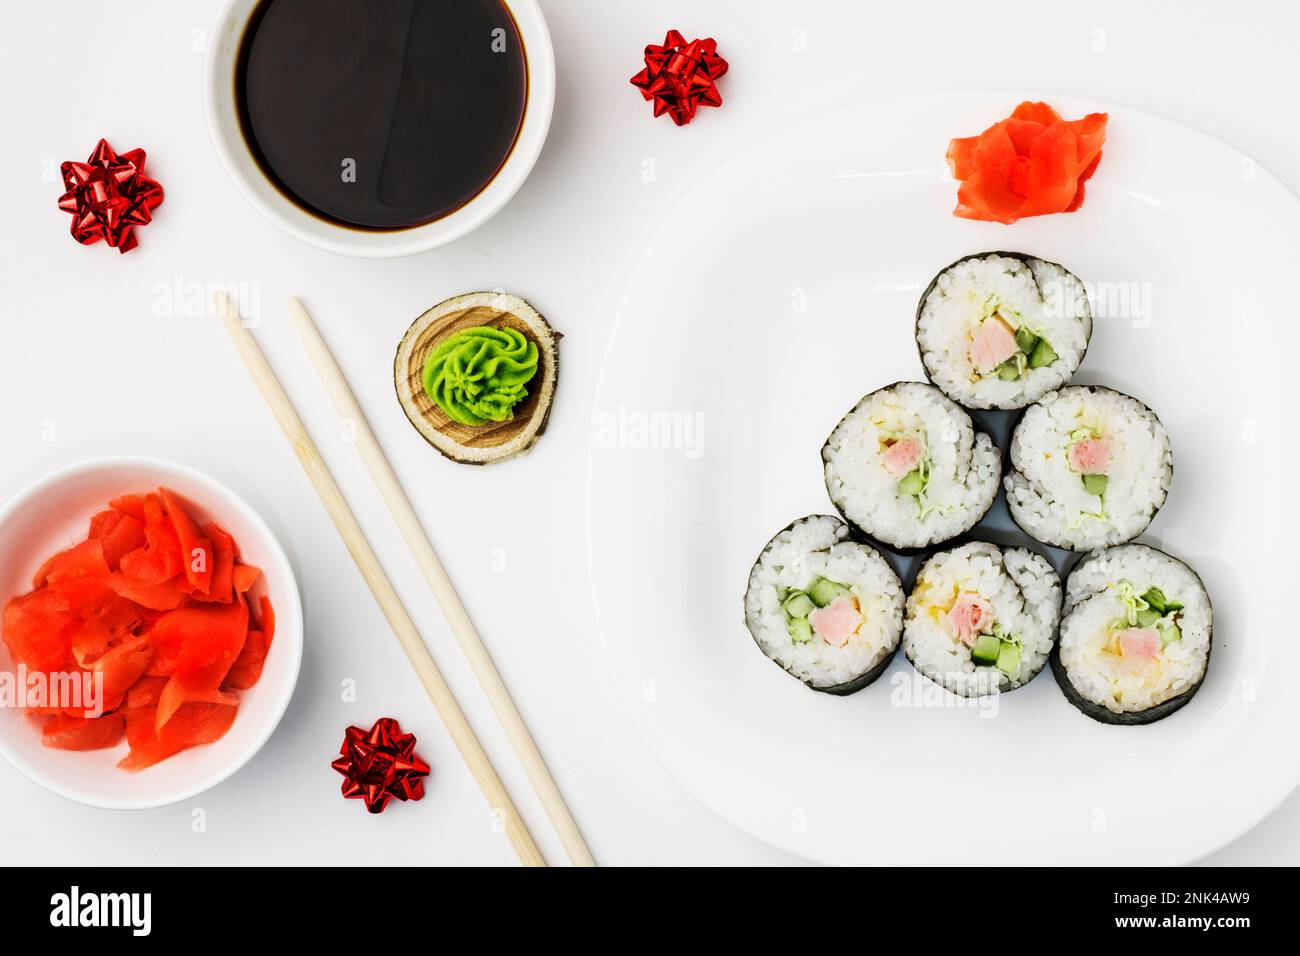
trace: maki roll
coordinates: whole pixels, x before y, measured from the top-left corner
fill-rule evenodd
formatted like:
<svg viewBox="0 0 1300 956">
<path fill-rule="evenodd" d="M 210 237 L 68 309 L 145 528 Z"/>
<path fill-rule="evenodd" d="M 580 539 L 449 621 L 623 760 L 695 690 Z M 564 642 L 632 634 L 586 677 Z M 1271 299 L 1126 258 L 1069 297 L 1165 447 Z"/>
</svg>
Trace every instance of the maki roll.
<svg viewBox="0 0 1300 956">
<path fill-rule="evenodd" d="M 1090 718 L 1109 724 L 1143 724 L 1159 720 L 1185 705 L 1201 686 L 1207 671 L 1212 639 L 1212 606 L 1201 579 L 1188 565 L 1160 551 L 1141 544 L 1130 544 L 1093 552 L 1078 563 L 1067 579 L 1065 613 L 1053 666 L 1056 679 L 1069 701 Z"/>
<path fill-rule="evenodd" d="M 1092 332 L 1092 313 L 1083 283 L 1060 265 L 1016 253 L 986 253 L 962 259 L 939 274 L 928 287 L 918 307 L 915 337 L 928 378 L 953 400 L 966 407 L 982 409 L 1018 409 L 1068 382 L 1083 360 Z"/>
<path fill-rule="evenodd" d="M 1010 515 L 1023 530 L 1040 541 L 1077 552 L 1127 542 L 1144 532 L 1164 502 L 1172 480 L 1172 453 L 1169 436 L 1155 414 L 1140 401 L 1107 388 L 1074 386 L 1051 393 L 1026 409 L 1011 435 L 1011 469 L 1004 480 Z"/>
<path fill-rule="evenodd" d="M 827 491 L 838 511 L 866 535 L 898 549 L 917 549 L 950 539 L 972 528 L 990 508 L 996 494 L 1001 470 L 1001 454 L 987 434 L 976 431 L 969 415 L 933 386 L 916 382 L 900 382 L 867 395 L 847 414 L 830 435 L 822 450 Z"/>
<path fill-rule="evenodd" d="M 902 629 L 903 595 L 900 579 L 875 548 L 849 540 L 849 528 L 837 518 L 816 514 L 794 522 L 767 543 L 751 572 L 745 596 L 745 621 L 755 641 L 766 656 L 814 690 L 840 695 L 851 694 L 877 679 L 895 654 Z"/>
<path fill-rule="evenodd" d="M 1044 557 L 1025 548 L 1002 548 L 986 542 L 973 542 L 935 554 L 922 565 L 907 602 L 903 646 L 908 660 L 922 674 L 958 696 L 978 697 L 1019 688 L 1039 673 L 1048 661 L 1054 642 L 1062 604 L 1062 590 L 1058 576 Z"/>
</svg>

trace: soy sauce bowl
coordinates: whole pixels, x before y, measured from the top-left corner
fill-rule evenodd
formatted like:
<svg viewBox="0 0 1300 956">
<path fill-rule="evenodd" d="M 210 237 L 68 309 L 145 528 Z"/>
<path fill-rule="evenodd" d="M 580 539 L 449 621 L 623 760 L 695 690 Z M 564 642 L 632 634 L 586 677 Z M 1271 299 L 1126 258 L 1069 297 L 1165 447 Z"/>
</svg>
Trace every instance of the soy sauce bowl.
<svg viewBox="0 0 1300 956">
<path fill-rule="evenodd" d="M 510 154 L 491 181 L 468 202 L 439 219 L 409 228 L 381 230 L 353 227 L 313 215 L 291 199 L 262 171 L 241 130 L 236 92 L 236 73 L 244 32 L 260 0 L 225 0 L 211 29 L 205 69 L 205 102 L 209 133 L 222 166 L 241 194 L 262 215 L 291 236 L 326 251 L 359 258 L 394 258 L 428 251 L 456 240 L 488 221 L 513 197 L 531 171 L 543 147 L 552 117 L 555 91 L 555 62 L 549 32 L 537 0 L 502 0 L 512 16 L 524 48 L 528 80 L 522 123 Z"/>
<path fill-rule="evenodd" d="M 303 615 L 297 583 L 288 557 L 263 519 L 230 488 L 186 466 L 150 458 L 114 457 L 87 461 L 65 467 L 26 487 L 0 509 L 0 604 L 31 590 L 31 577 L 44 559 L 86 538 L 89 519 L 115 497 L 165 486 L 178 496 L 198 522 L 216 521 L 236 539 L 243 561 L 264 572 L 249 594 L 254 601 L 268 596 L 276 613 L 276 631 L 259 681 L 240 694 L 239 710 L 229 730 L 216 742 L 194 747 L 133 774 L 115 766 L 129 751 L 125 741 L 105 750 L 73 751 L 43 747 L 41 725 L 17 706 L 0 706 L 0 755 L 28 778 L 56 795 L 91 806 L 119 810 L 153 809 L 186 800 L 226 780 L 252 759 L 270 738 L 288 707 L 298 678 L 303 648 Z M 0 675 L 18 673 L 6 645 L 0 641 Z"/>
</svg>

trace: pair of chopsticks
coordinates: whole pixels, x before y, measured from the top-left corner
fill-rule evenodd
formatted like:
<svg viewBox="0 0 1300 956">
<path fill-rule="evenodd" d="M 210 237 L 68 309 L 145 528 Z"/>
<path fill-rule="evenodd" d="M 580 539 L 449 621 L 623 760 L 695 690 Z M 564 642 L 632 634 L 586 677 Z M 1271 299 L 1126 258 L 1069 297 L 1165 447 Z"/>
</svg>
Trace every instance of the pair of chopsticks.
<svg viewBox="0 0 1300 956">
<path fill-rule="evenodd" d="M 500 814 L 505 832 L 525 866 L 546 866 L 544 859 L 366 537 L 289 398 L 235 306 L 224 292 L 216 293 L 216 307 L 240 355 L 295 452 L 461 754 L 491 806 Z M 390 511 L 517 754 L 573 865 L 595 866 L 583 838 L 520 715 L 338 365 L 302 303 L 296 297 L 289 300 L 289 312 L 311 358 L 340 415 L 356 424 L 357 446 Z"/>
</svg>

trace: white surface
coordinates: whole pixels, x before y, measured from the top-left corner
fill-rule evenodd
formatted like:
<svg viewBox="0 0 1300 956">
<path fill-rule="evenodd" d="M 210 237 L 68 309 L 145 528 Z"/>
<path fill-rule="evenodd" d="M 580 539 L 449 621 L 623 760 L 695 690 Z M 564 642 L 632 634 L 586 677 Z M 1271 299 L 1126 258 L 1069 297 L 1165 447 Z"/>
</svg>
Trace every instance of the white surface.
<svg viewBox="0 0 1300 956">
<path fill-rule="evenodd" d="M 1294 569 L 1271 526 L 1290 486 L 1283 448 L 1284 358 L 1296 349 L 1289 288 L 1276 282 L 1300 256 L 1300 202 L 1263 171 L 1243 179 L 1240 154 L 1204 135 L 1136 111 L 1113 108 L 1102 167 L 1080 212 L 1004 226 L 963 221 L 950 215 L 954 189 L 935 144 L 986 117 L 998 117 L 1024 97 L 997 92 L 899 97 L 839 111 L 782 131 L 718 170 L 687 197 L 652 242 L 629 282 L 595 404 L 615 417 L 676 416 L 694 426 L 650 448 L 634 448 L 612 432 L 592 453 L 589 511 L 593 554 L 621 553 L 618 562 L 593 562 L 593 597 L 621 691 L 655 751 L 707 805 L 767 841 L 826 863 L 960 863 L 972 853 L 985 863 L 1184 863 L 1228 843 L 1271 811 L 1300 780 L 1300 759 L 1288 746 L 1300 731 L 1285 677 L 1294 652 L 1276 603 L 1256 596 L 1286 593 Z M 1187 560 L 1203 576 L 1216 610 L 1212 668 L 1194 704 L 1152 727 L 1122 728 L 1092 722 L 1069 705 L 1049 675 L 976 705 L 922 682 L 900 653 L 876 684 L 844 699 L 811 692 L 762 656 L 743 624 L 742 596 L 754 559 L 772 536 L 799 516 L 829 512 L 819 452 L 829 433 L 866 392 L 923 375 L 913 336 L 917 302 L 935 274 L 959 257 L 1002 247 L 1060 262 L 1095 289 L 1092 344 L 1075 380 L 1142 396 L 1171 431 L 1176 469 L 1170 498 L 1142 539 Z M 1061 113 L 1077 118 L 1104 105 L 1056 97 Z M 659 277 L 675 275 L 674 306 L 663 308 Z M 994 826 L 971 826 L 981 807 L 1002 811 Z M 1222 500 L 1234 501 L 1231 521 L 1211 517 Z M 1004 541 L 1009 531 L 996 511 L 988 521 Z M 1215 329 L 1249 327 L 1252 335 L 1219 335 Z M 1188 369 L 1213 369 L 1190 388 Z M 658 498 L 655 510 L 626 506 Z"/>
<path fill-rule="evenodd" d="M 198 801 L 167 810 L 125 815 L 87 809 L 49 796 L 6 766 L 0 766 L 0 856 L 12 863 L 368 862 L 509 863 L 513 858 L 287 447 L 216 323 L 158 293 L 179 283 L 244 283 L 264 321 L 258 332 L 549 858 L 560 863 L 561 851 L 336 418 L 281 308 L 284 296 L 300 292 L 338 354 L 593 847 L 602 863 L 797 863 L 729 826 L 695 801 L 654 758 L 625 714 L 607 670 L 588 608 L 582 494 L 596 377 L 616 306 L 638 255 L 677 201 L 703 175 L 779 125 L 810 113 L 900 93 L 966 88 L 1031 89 L 1141 108 L 1210 132 L 1300 188 L 1300 128 L 1288 122 L 1300 63 L 1300 12 L 1275 3 L 1026 5 L 994 18 L 982 6 L 824 3 L 543 0 L 559 64 L 556 115 L 542 159 L 511 204 L 482 229 L 449 247 L 412 259 L 367 263 L 327 255 L 287 238 L 248 207 L 226 181 L 203 129 L 201 44 L 217 3 L 134 2 L 79 61 L 69 53 L 70 24 L 93 23 L 103 6 L 80 0 L 57 5 L 6 1 L 0 60 L 7 129 L 0 164 L 6 227 L 0 235 L 0 325 L 8 335 L 0 356 L 0 493 L 81 456 L 132 451 L 182 459 L 228 482 L 268 518 L 296 563 L 307 611 L 307 651 L 297 694 L 278 733 L 246 769 Z M 390 358 L 403 329 L 428 305 L 462 291 L 499 285 L 529 298 L 564 334 L 561 384 L 548 433 L 529 457 L 489 469 L 466 469 L 441 460 L 406 423 L 391 392 Z M 84 158 L 102 134 L 119 150 L 143 145 L 168 196 L 132 254 L 77 246 L 57 208 L 59 161 Z M 435 769 L 426 801 L 369 818 L 357 803 L 341 801 L 329 763 L 346 726 L 388 713 L 416 732 Z M 643 46 L 672 26 L 718 39 L 733 68 L 721 82 L 725 105 L 682 129 L 657 119 L 629 83 Z M 1212 862 L 1300 863 L 1300 799 L 1296 797 Z M 356 703 L 342 701 L 343 681 L 355 681 Z"/>
<path fill-rule="evenodd" d="M 236 65 L 245 26 L 260 0 L 226 0 L 212 26 L 205 71 L 204 104 L 214 147 L 233 184 L 258 211 L 289 234 L 327 252 L 370 258 L 390 258 L 425 252 L 443 246 L 473 231 L 501 210 L 527 178 L 543 148 L 552 116 L 556 83 L 554 55 L 544 16 L 535 0 L 516 0 L 511 9 L 528 62 L 528 88 L 522 125 L 508 159 L 486 187 L 469 202 L 440 219 L 415 228 L 390 231 L 359 231 L 311 215 L 291 201 L 261 172 L 244 139 L 233 92 Z"/>
<path fill-rule="evenodd" d="M 29 485 L 0 512 L 0 594 L 28 593 L 32 577 L 46 558 L 84 540 L 89 519 L 115 497 L 165 487 L 179 497 L 199 526 L 216 520 L 238 542 L 242 561 L 265 572 L 248 595 L 255 608 L 265 594 L 275 610 L 274 656 L 268 658 L 256 686 L 240 692 L 237 719 L 222 738 L 210 746 L 192 748 L 142 773 L 125 773 L 115 766 L 130 751 L 127 743 L 87 753 L 45 748 L 32 722 L 17 708 L 0 709 L 0 754 L 52 792 L 92 806 L 113 809 L 153 809 L 196 798 L 243 767 L 270 738 L 289 705 L 299 673 L 303 642 L 302 609 L 294 573 L 288 558 L 261 517 L 227 487 L 187 467 L 148 458 L 116 457 L 75 463 Z M 6 647 L 0 642 L 0 671 L 12 672 L 14 665 Z"/>
</svg>

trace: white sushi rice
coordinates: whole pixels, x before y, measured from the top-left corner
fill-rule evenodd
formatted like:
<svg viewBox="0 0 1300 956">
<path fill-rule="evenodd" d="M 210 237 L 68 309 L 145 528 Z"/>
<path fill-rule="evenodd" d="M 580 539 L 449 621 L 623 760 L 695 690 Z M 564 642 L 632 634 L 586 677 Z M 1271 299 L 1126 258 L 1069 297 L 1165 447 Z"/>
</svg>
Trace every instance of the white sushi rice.
<svg viewBox="0 0 1300 956">
<path fill-rule="evenodd" d="M 933 386 L 915 382 L 902 382 L 867 395 L 836 427 L 823 448 L 826 485 L 833 504 L 850 521 L 873 538 L 899 548 L 917 548 L 947 540 L 972 528 L 989 509 L 996 494 L 1001 471 L 1000 453 L 986 433 L 976 431 L 968 414 Z M 930 462 L 930 475 L 924 502 L 899 490 L 899 479 L 887 471 L 882 462 L 887 442 L 902 436 L 919 439 Z"/>
<path fill-rule="evenodd" d="M 1066 615 L 1061 627 L 1060 660 L 1070 683 L 1083 698 L 1116 714 L 1141 712 L 1197 688 L 1206 674 L 1212 631 L 1212 613 L 1209 598 L 1199 577 L 1184 563 L 1164 553 L 1140 544 L 1130 544 L 1094 552 L 1077 564 L 1067 581 Z M 1120 581 L 1127 581 L 1139 595 L 1156 586 L 1168 599 L 1185 604 L 1178 621 L 1182 637 L 1163 646 L 1156 661 L 1138 665 L 1114 651 L 1115 624 L 1125 618 L 1126 607 L 1120 596 Z"/>
<path fill-rule="evenodd" d="M 802 519 L 772 538 L 751 572 L 745 598 L 746 624 L 763 652 L 791 674 L 814 687 L 823 689 L 845 684 L 867 673 L 893 654 L 898 645 L 902 628 L 903 593 L 901 583 L 892 568 L 874 548 L 848 540 L 849 528 L 835 517 L 819 515 Z M 808 642 L 796 643 L 788 633 L 786 612 L 781 603 L 791 589 L 807 590 L 819 576 L 849 587 L 863 614 L 863 624 L 844 647 L 833 647 L 816 635 Z"/>
<path fill-rule="evenodd" d="M 977 697 L 1014 689 L 1029 681 L 1042 670 L 1051 653 L 1062 606 L 1062 590 L 1058 576 L 1043 556 L 1024 548 L 1003 548 L 984 542 L 974 542 L 933 555 L 921 568 L 907 601 L 903 646 L 905 654 L 919 672 L 954 693 L 966 697 Z M 959 639 L 948 615 L 960 592 L 973 592 L 992 606 L 993 616 L 988 625 L 999 624 L 1002 632 L 1020 638 L 1021 656 L 1019 669 L 1011 675 L 993 665 L 979 665 L 971 659 L 971 647 Z"/>
<path fill-rule="evenodd" d="M 948 396 L 968 408 L 1018 409 L 1068 382 L 1081 363 L 1091 335 L 1092 314 L 1084 285 L 1072 274 L 1057 264 L 1034 258 L 1023 260 L 994 253 L 962 260 L 940 274 L 923 301 L 917 320 L 917 342 L 928 377 Z M 970 348 L 983 319 L 999 311 L 1014 329 L 1025 326 L 1048 342 L 1057 355 L 1056 361 L 1037 369 L 1028 369 L 1018 380 L 1006 381 L 995 375 L 980 375 L 971 360 Z"/>
<path fill-rule="evenodd" d="M 1138 400 L 1107 389 L 1073 386 L 1051 393 L 1026 409 L 1011 438 L 1011 468 L 1004 481 L 1010 513 L 1018 525 L 1037 540 L 1071 550 L 1082 551 L 1126 542 L 1144 532 L 1166 497 L 1172 478 L 1172 452 L 1168 434 L 1153 412 Z M 1090 493 L 1066 459 L 1073 431 L 1089 427 L 1112 443 L 1111 459 L 1104 498 Z"/>
</svg>

